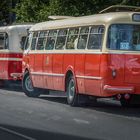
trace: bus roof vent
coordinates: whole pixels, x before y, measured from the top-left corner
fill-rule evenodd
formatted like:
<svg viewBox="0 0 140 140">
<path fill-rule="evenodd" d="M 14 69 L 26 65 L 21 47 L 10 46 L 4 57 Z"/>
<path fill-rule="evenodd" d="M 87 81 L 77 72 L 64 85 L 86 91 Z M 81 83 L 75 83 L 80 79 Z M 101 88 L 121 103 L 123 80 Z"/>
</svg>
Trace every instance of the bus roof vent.
<svg viewBox="0 0 140 140">
<path fill-rule="evenodd" d="M 103 13 L 116 12 L 130 12 L 128 11 L 136 12 L 140 12 L 140 7 L 134 6 L 120 5 L 113 5 L 109 7 L 108 7 L 105 9 L 104 9 L 98 13 Z"/>
<path fill-rule="evenodd" d="M 58 20 L 65 19 L 74 18 L 71 16 L 48 16 L 49 19 L 54 20 Z"/>
</svg>

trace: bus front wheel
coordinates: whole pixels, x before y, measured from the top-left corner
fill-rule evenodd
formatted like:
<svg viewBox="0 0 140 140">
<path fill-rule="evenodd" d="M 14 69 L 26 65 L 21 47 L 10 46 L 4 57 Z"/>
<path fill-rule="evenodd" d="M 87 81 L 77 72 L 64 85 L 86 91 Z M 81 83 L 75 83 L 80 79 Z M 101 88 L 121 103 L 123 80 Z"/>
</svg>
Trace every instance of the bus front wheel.
<svg viewBox="0 0 140 140">
<path fill-rule="evenodd" d="M 73 106 L 77 106 L 78 104 L 78 94 L 76 92 L 76 86 L 75 81 L 73 77 L 74 76 L 70 76 L 68 80 L 67 89 L 67 101 L 69 105 Z"/>
<path fill-rule="evenodd" d="M 23 77 L 22 85 L 24 93 L 29 97 L 38 97 L 40 94 L 37 89 L 33 87 L 32 81 L 30 77 L 29 73 L 26 72 Z"/>
</svg>

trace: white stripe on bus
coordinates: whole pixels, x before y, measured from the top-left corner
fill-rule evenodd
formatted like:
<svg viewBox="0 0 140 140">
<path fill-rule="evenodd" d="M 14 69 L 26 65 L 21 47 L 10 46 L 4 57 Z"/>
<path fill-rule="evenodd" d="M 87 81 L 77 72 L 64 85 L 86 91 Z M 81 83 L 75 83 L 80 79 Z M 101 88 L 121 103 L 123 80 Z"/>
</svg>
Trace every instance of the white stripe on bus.
<svg viewBox="0 0 140 140">
<path fill-rule="evenodd" d="M 2 58 L 4 57 L 0 58 L 0 61 L 22 61 L 22 58 Z"/>
</svg>

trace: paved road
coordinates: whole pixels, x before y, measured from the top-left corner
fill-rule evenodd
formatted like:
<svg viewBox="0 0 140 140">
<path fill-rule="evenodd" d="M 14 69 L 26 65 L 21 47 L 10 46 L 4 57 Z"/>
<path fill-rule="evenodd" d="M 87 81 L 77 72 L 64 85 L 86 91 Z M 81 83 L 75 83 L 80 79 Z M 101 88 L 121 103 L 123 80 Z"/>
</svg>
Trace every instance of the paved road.
<svg viewBox="0 0 140 140">
<path fill-rule="evenodd" d="M 127 109 L 121 107 L 119 103 L 116 101 L 105 99 L 107 100 L 100 100 L 96 103 L 93 103 L 92 105 L 84 107 L 83 106 L 79 107 L 71 107 L 66 103 L 66 99 L 62 97 L 42 96 L 39 98 L 29 98 L 25 96 L 21 89 L 13 90 L 7 88 L 3 89 L 0 89 L 0 140 L 57 140 L 117 140 L 140 140 L 140 108 L 131 108 Z"/>
</svg>

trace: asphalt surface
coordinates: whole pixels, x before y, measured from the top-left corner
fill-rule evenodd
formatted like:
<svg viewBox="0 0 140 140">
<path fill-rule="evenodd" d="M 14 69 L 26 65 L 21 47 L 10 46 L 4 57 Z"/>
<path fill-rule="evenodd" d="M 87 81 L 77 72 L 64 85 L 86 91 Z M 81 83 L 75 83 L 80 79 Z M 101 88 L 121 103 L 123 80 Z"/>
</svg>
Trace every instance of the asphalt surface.
<svg viewBox="0 0 140 140">
<path fill-rule="evenodd" d="M 30 98 L 25 96 L 21 88 L 17 88 L 13 87 L 14 88 L 1 88 L 0 91 L 0 140 L 140 140 L 140 107 L 134 108 L 122 108 L 119 102 L 113 100 L 107 99 L 100 99 L 97 103 L 93 103 L 86 106 L 75 107 L 71 107 L 67 105 L 66 98 L 62 97 L 44 95 L 39 98 Z"/>
</svg>

